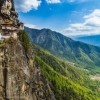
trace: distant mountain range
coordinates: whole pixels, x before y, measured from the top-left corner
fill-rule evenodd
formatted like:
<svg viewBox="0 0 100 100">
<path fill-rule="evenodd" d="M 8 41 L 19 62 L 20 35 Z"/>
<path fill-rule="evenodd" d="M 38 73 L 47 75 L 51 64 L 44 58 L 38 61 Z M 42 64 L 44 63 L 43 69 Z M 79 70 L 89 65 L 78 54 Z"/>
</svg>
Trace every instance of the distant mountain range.
<svg viewBox="0 0 100 100">
<path fill-rule="evenodd" d="M 53 31 L 49 29 L 40 29 L 42 30 L 35 29 L 25 28 L 25 32 L 26 30 L 29 34 L 33 42 L 38 45 L 47 50 L 56 56 L 62 59 L 67 60 L 71 62 L 75 63 L 75 65 L 79 67 L 83 67 L 93 71 L 100 72 L 100 48 L 95 46 L 84 43 L 77 41 L 75 41 L 57 32 Z M 97 65 L 99 69 L 99 70 L 97 70 Z"/>
<path fill-rule="evenodd" d="M 91 35 L 93 36 L 88 36 L 76 37 L 72 38 L 75 40 L 84 42 L 92 45 L 99 46 L 100 48 L 100 35 Z"/>
</svg>

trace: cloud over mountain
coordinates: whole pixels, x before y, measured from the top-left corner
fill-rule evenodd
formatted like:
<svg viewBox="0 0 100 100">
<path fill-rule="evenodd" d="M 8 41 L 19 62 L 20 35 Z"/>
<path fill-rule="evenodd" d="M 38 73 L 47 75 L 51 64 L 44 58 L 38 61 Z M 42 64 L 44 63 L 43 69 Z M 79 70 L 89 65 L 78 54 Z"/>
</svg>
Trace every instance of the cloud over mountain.
<svg viewBox="0 0 100 100">
<path fill-rule="evenodd" d="M 83 19 L 84 17 L 84 22 L 82 23 L 78 23 L 70 24 L 68 28 L 65 29 L 65 33 L 68 35 L 73 35 L 71 36 L 78 35 L 89 35 L 96 34 L 100 34 L 100 9 L 95 9 L 92 13 L 84 16 Z"/>
</svg>

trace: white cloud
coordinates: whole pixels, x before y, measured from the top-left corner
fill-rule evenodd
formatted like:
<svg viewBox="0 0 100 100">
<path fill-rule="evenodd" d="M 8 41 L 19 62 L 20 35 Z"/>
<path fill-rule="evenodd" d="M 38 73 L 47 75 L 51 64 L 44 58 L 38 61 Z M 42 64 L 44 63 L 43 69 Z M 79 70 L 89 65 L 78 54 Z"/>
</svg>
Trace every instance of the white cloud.
<svg viewBox="0 0 100 100">
<path fill-rule="evenodd" d="M 26 27 L 32 28 L 34 28 L 32 29 L 37 28 L 37 26 L 32 24 L 25 24 Z"/>
<path fill-rule="evenodd" d="M 17 11 L 26 12 L 27 12 L 33 9 L 38 9 L 38 8 L 40 5 L 41 4 L 41 0 L 15 0 L 15 6 L 17 10 Z"/>
<path fill-rule="evenodd" d="M 27 23 L 23 25 L 29 28 L 36 29 L 41 29 L 42 27 L 37 26 L 39 25 L 35 25 L 33 24 Z"/>
<path fill-rule="evenodd" d="M 51 3 L 52 4 L 57 3 L 61 3 L 61 0 L 46 0 L 47 3 Z"/>
<path fill-rule="evenodd" d="M 84 18 L 88 18 L 95 17 L 95 16 L 100 17 L 100 9 L 95 9 L 91 14 L 84 16 Z"/>
<path fill-rule="evenodd" d="M 80 35 L 89 35 L 100 34 L 100 9 L 95 9 L 91 14 L 87 15 L 84 16 L 83 19 L 84 17 L 84 22 L 82 23 L 78 23 L 70 24 L 69 27 L 64 30 L 66 34 L 65 35 L 73 36 Z"/>
<path fill-rule="evenodd" d="M 33 9 L 36 9 L 36 11 L 41 4 L 42 2 L 42 0 L 14 0 L 15 2 L 15 6 L 17 11 L 22 12 L 27 12 Z M 44 0 L 49 4 L 55 4 L 64 2 L 73 3 L 82 2 L 86 2 L 90 0 Z"/>
</svg>

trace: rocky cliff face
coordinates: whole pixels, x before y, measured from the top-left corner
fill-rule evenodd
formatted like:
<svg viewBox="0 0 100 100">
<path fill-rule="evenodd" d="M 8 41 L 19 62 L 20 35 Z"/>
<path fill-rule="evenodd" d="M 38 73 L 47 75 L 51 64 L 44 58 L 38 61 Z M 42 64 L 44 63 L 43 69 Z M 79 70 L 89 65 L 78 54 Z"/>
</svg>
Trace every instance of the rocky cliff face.
<svg viewBox="0 0 100 100">
<path fill-rule="evenodd" d="M 26 53 L 22 45 L 20 40 L 19 39 L 15 40 L 13 39 L 9 39 L 5 41 L 3 41 L 0 45 L 0 100 L 55 100 L 55 98 L 51 89 L 50 88 L 48 81 L 41 75 L 41 72 L 37 65 L 36 67 L 35 65 L 34 62 L 34 54 L 31 48 L 29 51 L 29 52 Z"/>
</svg>

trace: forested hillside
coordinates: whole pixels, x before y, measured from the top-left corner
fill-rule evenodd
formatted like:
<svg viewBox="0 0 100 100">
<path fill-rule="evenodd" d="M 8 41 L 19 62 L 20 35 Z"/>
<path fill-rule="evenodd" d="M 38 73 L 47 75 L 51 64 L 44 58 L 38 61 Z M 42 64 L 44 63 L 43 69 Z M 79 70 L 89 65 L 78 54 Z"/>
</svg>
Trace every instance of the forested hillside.
<svg viewBox="0 0 100 100">
<path fill-rule="evenodd" d="M 99 100 L 99 92 L 98 87 L 100 83 L 99 83 L 95 81 L 90 80 L 88 72 L 84 71 L 83 69 L 79 69 L 76 67 L 71 65 L 67 62 L 65 62 L 57 58 L 48 52 L 43 49 L 39 47 L 34 44 L 33 45 L 33 51 L 35 56 L 34 59 L 35 66 L 41 71 L 42 75 L 46 78 L 50 85 L 50 87 L 53 92 L 55 96 L 56 100 Z M 30 39 L 28 37 L 26 33 L 23 33 L 22 37 L 24 37 L 22 41 L 25 41 L 21 43 L 26 43 L 28 48 L 29 44 L 28 46 Z M 23 45 L 26 49 L 26 45 L 24 44 Z"/>
<path fill-rule="evenodd" d="M 92 75 L 94 73 L 100 73 L 100 47 L 98 47 L 91 45 L 76 41 L 73 40 L 57 32 L 53 31 L 49 29 L 45 29 L 39 30 L 35 29 L 25 28 L 25 29 L 29 34 L 33 42 L 34 43 L 38 45 L 47 50 L 56 56 L 64 60 L 67 60 L 75 64 L 76 66 L 81 67 L 85 69 L 91 70 Z"/>
</svg>

